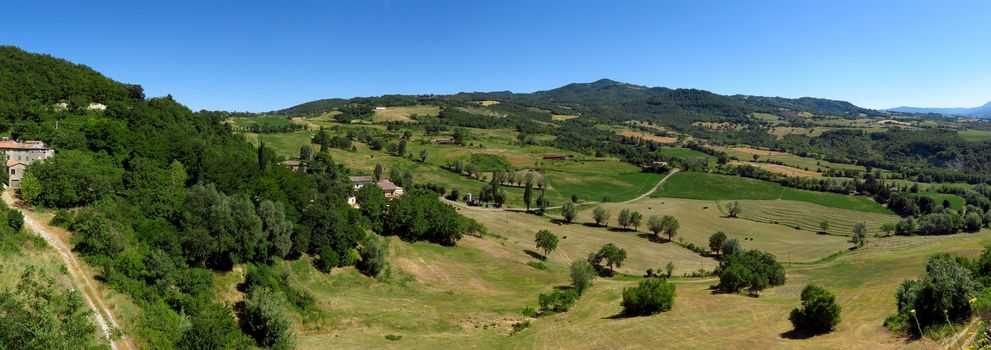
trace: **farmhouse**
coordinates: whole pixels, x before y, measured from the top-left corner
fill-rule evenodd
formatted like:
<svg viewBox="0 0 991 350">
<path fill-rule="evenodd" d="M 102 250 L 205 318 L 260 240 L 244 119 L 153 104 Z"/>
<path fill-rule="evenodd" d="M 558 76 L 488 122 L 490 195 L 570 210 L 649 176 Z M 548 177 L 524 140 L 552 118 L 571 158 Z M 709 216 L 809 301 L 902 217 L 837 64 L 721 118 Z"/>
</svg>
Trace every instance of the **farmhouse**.
<svg viewBox="0 0 991 350">
<path fill-rule="evenodd" d="M 9 178 L 7 185 L 13 188 L 20 188 L 20 183 L 28 165 L 36 161 L 42 161 L 54 155 L 54 150 L 46 147 L 42 141 L 30 141 L 20 142 L 4 140 L 0 142 L 0 152 L 2 152 L 7 160 L 6 165 Z"/>
<path fill-rule="evenodd" d="M 359 189 L 366 185 L 374 183 L 376 185 L 383 191 L 386 199 L 390 201 L 403 195 L 405 190 L 388 179 L 381 179 L 376 182 L 372 176 L 351 176 L 350 178 L 355 190 Z M 355 196 L 351 195 L 347 199 L 348 204 L 355 208 L 359 207 Z"/>
<path fill-rule="evenodd" d="M 295 172 L 296 172 L 301 170 L 305 172 L 307 169 L 307 165 L 301 161 L 299 160 L 287 160 L 280 163 Z"/>
<path fill-rule="evenodd" d="M 562 160 L 568 158 L 564 155 L 558 154 L 545 154 L 544 156 L 543 154 L 543 159 L 548 160 Z"/>
<path fill-rule="evenodd" d="M 454 144 L 455 143 L 453 139 L 447 138 L 449 139 L 435 139 L 431 140 L 432 145 L 433 144 L 442 145 Z"/>
<path fill-rule="evenodd" d="M 365 185 L 374 182 L 374 180 L 372 176 L 351 176 L 349 177 L 353 185 L 355 190 L 359 189 Z"/>
</svg>

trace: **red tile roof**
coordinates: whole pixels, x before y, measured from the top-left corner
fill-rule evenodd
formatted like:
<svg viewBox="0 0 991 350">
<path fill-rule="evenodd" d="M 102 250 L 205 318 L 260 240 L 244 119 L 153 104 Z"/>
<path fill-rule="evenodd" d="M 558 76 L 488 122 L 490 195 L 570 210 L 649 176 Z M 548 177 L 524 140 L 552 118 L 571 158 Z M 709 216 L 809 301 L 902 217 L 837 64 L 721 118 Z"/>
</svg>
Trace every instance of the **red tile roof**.
<svg viewBox="0 0 991 350">
<path fill-rule="evenodd" d="M 29 164 L 27 163 L 22 161 L 16 160 L 11 159 L 6 162 L 6 167 L 9 168 L 18 164 L 27 165 Z"/>
<path fill-rule="evenodd" d="M 377 183 L 377 184 L 383 191 L 390 192 L 394 192 L 398 187 L 398 186 L 388 179 L 380 179 Z"/>
<path fill-rule="evenodd" d="M 43 143 L 39 141 L 27 141 L 23 143 L 9 140 L 0 141 L 0 149 L 29 149 L 46 150 L 50 148 L 45 147 Z"/>
</svg>

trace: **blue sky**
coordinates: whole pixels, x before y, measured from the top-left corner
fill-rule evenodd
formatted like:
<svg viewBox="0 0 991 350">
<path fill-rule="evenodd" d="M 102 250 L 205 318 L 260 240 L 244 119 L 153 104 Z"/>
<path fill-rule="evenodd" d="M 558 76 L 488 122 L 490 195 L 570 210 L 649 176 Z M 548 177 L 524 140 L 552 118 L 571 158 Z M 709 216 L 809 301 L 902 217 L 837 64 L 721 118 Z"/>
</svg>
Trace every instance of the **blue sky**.
<svg viewBox="0 0 991 350">
<path fill-rule="evenodd" d="M 870 109 L 907 105 L 933 107 L 976 106 L 991 100 L 991 1 L 769 1 L 749 3 L 722 1 L 390 1 L 104 1 L 100 3 L 23 1 L 6 2 L 0 15 L 0 43 L 61 57 L 90 66 L 119 81 L 142 84 L 150 97 L 170 94 L 194 109 L 268 111 L 319 98 L 379 95 L 508 90 L 524 93 L 605 78 L 643 85 L 700 88 L 720 93 L 793 97 L 810 96 L 847 100 Z"/>
</svg>

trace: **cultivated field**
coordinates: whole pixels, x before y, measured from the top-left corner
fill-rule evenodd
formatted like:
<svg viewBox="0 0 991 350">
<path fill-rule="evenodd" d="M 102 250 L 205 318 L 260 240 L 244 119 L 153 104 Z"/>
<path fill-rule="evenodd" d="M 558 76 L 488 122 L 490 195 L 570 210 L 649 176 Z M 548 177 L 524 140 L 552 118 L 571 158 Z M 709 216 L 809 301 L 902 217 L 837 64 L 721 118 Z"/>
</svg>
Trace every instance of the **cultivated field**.
<svg viewBox="0 0 991 350">
<path fill-rule="evenodd" d="M 797 177 L 821 177 L 822 173 L 814 171 L 811 171 L 779 164 L 757 162 L 743 161 L 731 161 L 730 164 L 736 164 L 738 165 L 743 164 L 758 167 L 773 173 Z"/>
<path fill-rule="evenodd" d="M 555 121 L 564 121 L 577 118 L 580 116 L 576 115 L 565 115 L 555 114 L 553 115 L 552 116 L 552 120 Z"/>
<path fill-rule="evenodd" d="M 402 121 L 411 121 L 410 115 L 427 116 L 437 116 L 440 111 L 440 107 L 429 105 L 417 105 L 415 106 L 391 107 L 387 107 L 383 110 L 375 109 L 373 119 L 372 117 L 373 122 Z"/>
<path fill-rule="evenodd" d="M 823 160 L 798 156 L 788 153 L 742 147 L 712 147 L 712 148 L 723 152 L 742 161 L 749 161 L 753 160 L 753 156 L 757 155 L 759 160 L 772 160 L 796 168 L 814 171 L 829 169 L 851 169 L 864 170 L 863 166 L 854 165 L 850 164 L 834 163 Z"/>
<path fill-rule="evenodd" d="M 828 233 L 848 236 L 852 234 L 853 225 L 859 222 L 866 222 L 869 235 L 880 234 L 880 225 L 887 223 L 894 223 L 901 219 L 897 216 L 828 207 L 806 202 L 775 200 L 747 200 L 741 202 L 743 211 L 738 215 L 742 218 L 767 223 L 775 223 L 791 228 L 799 228 L 805 231 L 820 232 L 820 222 L 825 221 L 829 223 Z M 721 207 L 725 212 L 725 205 L 729 202 L 723 202 Z"/>
<path fill-rule="evenodd" d="M 677 142 L 677 137 L 672 137 L 660 136 L 633 131 L 626 130 L 619 133 L 619 135 L 626 137 L 639 138 L 656 142 L 661 143 L 673 144 Z"/>
</svg>

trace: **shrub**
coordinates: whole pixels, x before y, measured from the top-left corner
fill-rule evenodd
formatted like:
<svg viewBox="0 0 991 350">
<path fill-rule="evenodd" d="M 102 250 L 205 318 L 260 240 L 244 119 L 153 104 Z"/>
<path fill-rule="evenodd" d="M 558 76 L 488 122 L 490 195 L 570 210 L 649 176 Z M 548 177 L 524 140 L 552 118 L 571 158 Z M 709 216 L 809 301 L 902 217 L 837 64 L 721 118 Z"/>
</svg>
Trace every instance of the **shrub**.
<svg viewBox="0 0 991 350">
<path fill-rule="evenodd" d="M 840 317 L 841 307 L 835 302 L 835 296 L 824 288 L 809 283 L 803 290 L 801 294 L 801 300 L 802 304 L 801 308 L 796 308 L 792 310 L 789 318 L 796 330 L 800 330 L 810 332 L 817 334 L 831 332 L 840 321 Z"/>
<path fill-rule="evenodd" d="M 979 286 L 973 279 L 972 271 L 963 265 L 968 263 L 967 258 L 946 254 L 940 254 L 930 257 L 925 271 L 918 280 L 906 280 L 897 288 L 895 295 L 899 314 L 888 318 L 885 325 L 893 329 L 904 329 L 917 334 L 920 326 L 923 330 L 935 325 L 941 325 L 947 321 L 956 322 L 962 322 L 969 319 L 972 313 L 972 309 L 969 300 L 975 294 Z M 912 319 L 911 315 L 913 311 L 918 323 L 918 327 L 912 324 Z M 911 322 L 906 325 L 898 325 L 897 322 Z"/>
<path fill-rule="evenodd" d="M 563 290 L 556 290 L 546 293 L 541 293 L 538 297 L 538 301 L 541 311 L 553 313 L 564 312 L 568 311 L 577 301 L 579 294 L 576 289 L 570 288 Z"/>
<path fill-rule="evenodd" d="M 720 291 L 735 293 L 746 287 L 751 295 L 755 295 L 765 288 L 785 284 L 785 273 L 783 268 L 772 254 L 757 250 L 750 250 L 743 253 L 730 255 L 722 262 L 718 271 L 720 281 L 717 287 Z"/>
<path fill-rule="evenodd" d="M 24 222 L 24 218 L 22 213 L 19 210 L 13 209 L 8 210 L 7 221 L 8 226 L 12 228 L 14 232 L 19 232 L 23 226 Z"/>
<path fill-rule="evenodd" d="M 673 306 L 675 295 L 675 288 L 674 284 L 670 283 L 665 279 L 659 278 L 648 278 L 640 281 L 638 286 L 623 289 L 621 306 L 622 305 L 624 314 L 633 315 L 649 315 L 661 312 L 669 311 Z"/>
<path fill-rule="evenodd" d="M 51 219 L 50 224 L 56 226 L 66 228 L 70 226 L 73 222 L 73 218 L 71 212 L 65 209 L 60 209 L 56 211 L 55 216 Z"/>
<path fill-rule="evenodd" d="M 548 267 L 541 261 L 532 261 L 528 262 L 529 267 L 530 266 L 541 270 L 544 270 Z"/>
<path fill-rule="evenodd" d="M 385 264 L 385 253 L 381 246 L 378 239 L 373 235 L 369 235 L 364 241 L 361 246 L 360 255 L 361 260 L 359 262 L 356 266 L 358 270 L 367 275 L 373 277 L 379 275 Z"/>
<path fill-rule="evenodd" d="M 290 320 L 283 312 L 278 297 L 266 288 L 252 288 L 244 302 L 244 324 L 245 332 L 254 338 L 258 346 L 274 349 L 292 349 L 295 345 L 295 338 Z"/>
</svg>

